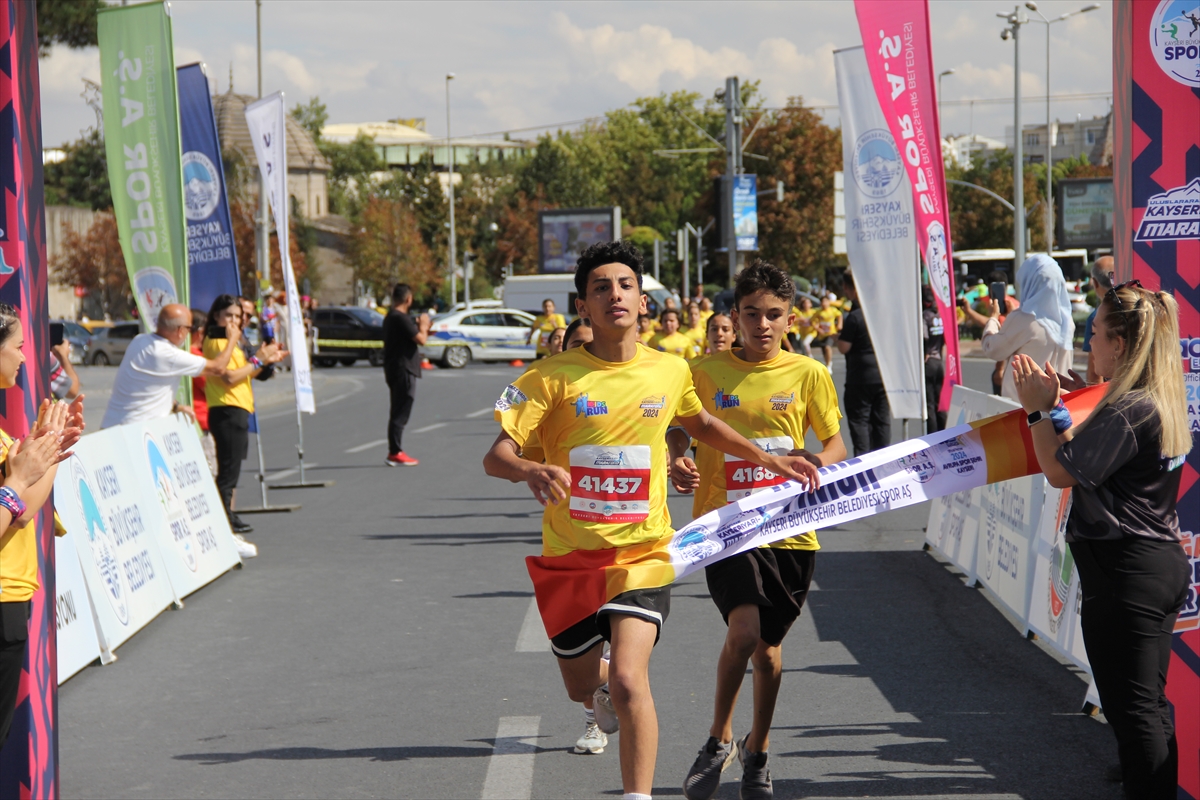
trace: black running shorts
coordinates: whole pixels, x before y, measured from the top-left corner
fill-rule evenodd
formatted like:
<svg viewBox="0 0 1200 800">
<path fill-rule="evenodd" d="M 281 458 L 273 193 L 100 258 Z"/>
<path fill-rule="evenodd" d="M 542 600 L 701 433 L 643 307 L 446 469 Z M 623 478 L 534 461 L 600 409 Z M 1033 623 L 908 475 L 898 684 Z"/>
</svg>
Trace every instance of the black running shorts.
<svg viewBox="0 0 1200 800">
<path fill-rule="evenodd" d="M 760 617 L 760 638 L 771 647 L 780 644 L 804 605 L 813 576 L 816 551 L 770 548 L 758 548 L 721 560 L 705 569 L 707 584 L 713 600 L 726 622 L 734 608 L 744 605 L 758 605 Z"/>
<path fill-rule="evenodd" d="M 586 618 L 551 639 L 552 649 L 556 656 L 563 659 L 571 659 L 581 657 L 601 642 L 611 640 L 610 615 L 621 614 L 642 618 L 654 624 L 657 629 L 655 644 L 661 634 L 662 624 L 669 615 L 671 586 L 658 588 L 634 590 L 620 594 L 602 606 L 595 616 Z"/>
</svg>

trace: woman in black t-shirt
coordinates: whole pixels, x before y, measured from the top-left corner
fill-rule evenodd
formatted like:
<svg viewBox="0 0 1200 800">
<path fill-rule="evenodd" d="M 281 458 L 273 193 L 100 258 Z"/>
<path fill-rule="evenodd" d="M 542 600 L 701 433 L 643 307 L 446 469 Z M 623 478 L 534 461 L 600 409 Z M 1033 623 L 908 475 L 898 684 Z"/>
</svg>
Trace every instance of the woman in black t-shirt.
<svg viewBox="0 0 1200 800">
<path fill-rule="evenodd" d="M 1178 307 L 1170 294 L 1146 291 L 1136 280 L 1110 290 L 1098 310 L 1093 327 L 1093 361 L 1100 375 L 1111 380 L 1106 394 L 1090 417 L 1074 428 L 1059 401 L 1059 377 L 1050 369 L 1044 372 L 1026 355 L 1012 359 L 1018 396 L 1027 412 L 1037 459 L 1051 486 L 1072 489 L 1072 505 L 1066 537 L 1079 573 L 1082 595 L 1081 622 L 1085 645 L 1102 706 L 1117 739 L 1125 792 L 1129 798 L 1176 798 L 1178 756 L 1171 714 L 1165 692 L 1174 623 L 1190 586 L 1190 566 L 1182 549 L 1176 506 L 1184 458 L 1192 447 L 1179 354 Z"/>
</svg>

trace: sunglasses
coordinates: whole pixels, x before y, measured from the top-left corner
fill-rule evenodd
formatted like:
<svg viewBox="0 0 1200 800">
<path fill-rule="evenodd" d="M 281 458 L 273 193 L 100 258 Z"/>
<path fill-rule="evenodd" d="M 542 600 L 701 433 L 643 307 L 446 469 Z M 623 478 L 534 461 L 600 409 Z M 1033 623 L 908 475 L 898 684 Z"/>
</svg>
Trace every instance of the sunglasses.
<svg viewBox="0 0 1200 800">
<path fill-rule="evenodd" d="M 1129 309 L 1126 309 L 1118 294 L 1119 290 L 1135 287 L 1140 289 L 1143 288 L 1139 280 L 1134 279 L 1115 286 L 1109 290 L 1105 299 L 1112 302 L 1117 311 L 1122 312 L 1129 310 L 1134 310 L 1138 308 L 1142 301 L 1140 297 Z"/>
</svg>

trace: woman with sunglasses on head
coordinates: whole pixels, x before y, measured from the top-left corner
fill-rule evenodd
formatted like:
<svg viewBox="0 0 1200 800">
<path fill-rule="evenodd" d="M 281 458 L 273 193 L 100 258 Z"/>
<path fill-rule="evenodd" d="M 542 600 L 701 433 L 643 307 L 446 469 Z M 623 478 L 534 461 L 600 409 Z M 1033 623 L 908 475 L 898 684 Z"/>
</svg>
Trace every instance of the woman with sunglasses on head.
<svg viewBox="0 0 1200 800">
<path fill-rule="evenodd" d="M 1060 379 L 1049 361 L 1044 372 L 1029 356 L 1018 355 L 1011 362 L 1016 390 L 1027 413 L 1038 462 L 1052 487 L 1073 489 L 1066 538 L 1079 573 L 1082 596 L 1081 622 L 1085 645 L 1104 713 L 1116 736 L 1126 797 L 1133 798 L 1175 798 L 1178 756 L 1170 708 L 1165 693 L 1174 622 L 1189 589 L 1190 567 L 1182 548 L 1176 505 L 1184 458 L 1191 448 L 1179 354 L 1178 306 L 1170 294 L 1145 290 L 1135 280 L 1108 291 L 1093 322 L 1092 351 L 1097 372 L 1109 381 L 1106 393 L 1089 417 L 1074 427 L 1059 399 Z"/>
</svg>

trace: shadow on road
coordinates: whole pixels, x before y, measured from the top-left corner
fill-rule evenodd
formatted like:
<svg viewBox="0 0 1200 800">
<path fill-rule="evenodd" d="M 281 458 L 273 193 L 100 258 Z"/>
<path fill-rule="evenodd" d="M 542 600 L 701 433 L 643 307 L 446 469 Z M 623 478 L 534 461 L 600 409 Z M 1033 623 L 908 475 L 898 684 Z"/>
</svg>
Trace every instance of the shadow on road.
<svg viewBox="0 0 1200 800">
<path fill-rule="evenodd" d="M 413 747 L 388 747 L 339 749 L 312 747 L 287 747 L 250 751 L 243 753 L 203 753 L 174 755 L 175 760 L 192 761 L 205 765 L 222 765 L 254 760 L 306 761 L 336 759 L 366 759 L 372 761 L 403 761 L 413 759 L 442 758 L 489 757 L 493 754 L 493 747 L 417 746 Z"/>
</svg>

